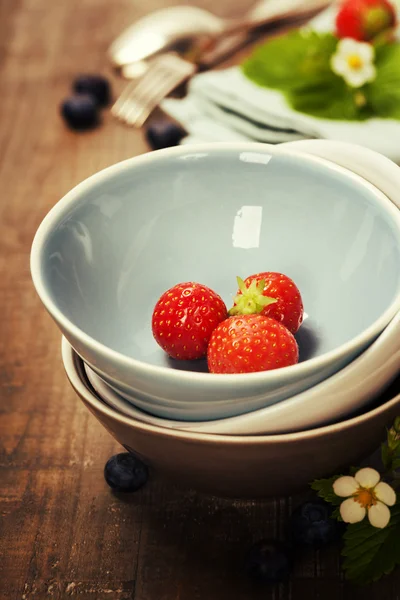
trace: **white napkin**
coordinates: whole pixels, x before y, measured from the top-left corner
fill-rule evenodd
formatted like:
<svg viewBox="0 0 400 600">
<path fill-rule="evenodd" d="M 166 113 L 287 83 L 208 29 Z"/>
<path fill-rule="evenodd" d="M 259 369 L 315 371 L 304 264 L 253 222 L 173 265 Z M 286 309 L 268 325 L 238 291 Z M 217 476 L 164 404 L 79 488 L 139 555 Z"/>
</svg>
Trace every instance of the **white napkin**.
<svg viewBox="0 0 400 600">
<path fill-rule="evenodd" d="M 245 141 L 254 140 L 269 143 L 277 143 L 301 139 L 318 138 L 352 142 L 379 152 L 400 164 L 400 121 L 379 119 L 372 119 L 362 122 L 339 121 L 316 118 L 300 113 L 290 108 L 282 94 L 278 91 L 263 88 L 253 83 L 243 75 L 239 66 L 224 70 L 207 72 L 194 77 L 190 83 L 187 96 L 183 100 L 167 99 L 163 101 L 162 108 L 165 112 L 182 124 L 189 134 L 182 143 L 194 143 L 228 141 Z M 334 10 L 328 9 L 309 24 L 312 29 L 319 31 L 331 31 L 334 19 Z"/>
</svg>

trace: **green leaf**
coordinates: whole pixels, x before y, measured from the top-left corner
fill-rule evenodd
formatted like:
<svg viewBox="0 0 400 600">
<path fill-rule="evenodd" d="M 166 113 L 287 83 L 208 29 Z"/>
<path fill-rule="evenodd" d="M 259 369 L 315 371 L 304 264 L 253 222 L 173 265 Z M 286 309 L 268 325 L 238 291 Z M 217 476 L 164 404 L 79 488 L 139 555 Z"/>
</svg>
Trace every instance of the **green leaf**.
<svg viewBox="0 0 400 600">
<path fill-rule="evenodd" d="M 387 432 L 387 441 L 382 444 L 381 449 L 381 459 L 384 467 L 386 471 L 390 472 L 394 471 L 400 467 L 400 443 L 399 424 L 399 420 L 397 417 L 393 425 Z"/>
<path fill-rule="evenodd" d="M 391 510 L 391 519 L 387 527 L 383 529 L 378 529 L 371 526 L 367 518 L 360 523 L 349 525 L 343 537 L 344 545 L 342 552 L 344 558 L 343 567 L 347 578 L 357 583 L 367 584 L 378 580 L 384 575 L 392 572 L 396 566 L 400 564 L 400 503 L 398 502 Z"/>
<path fill-rule="evenodd" d="M 305 82 L 316 81 L 327 76 L 337 78 L 331 71 L 329 63 L 330 57 L 334 51 L 338 40 L 332 34 L 320 34 L 313 32 L 294 31 L 272 40 L 256 49 L 252 55 L 243 63 L 242 70 L 247 77 L 261 86 L 284 90 L 288 90 Z"/>
<path fill-rule="evenodd" d="M 380 46 L 376 48 L 376 59 L 377 75 L 375 80 L 367 86 L 366 91 L 371 108 L 375 113 L 381 117 L 386 118 L 400 119 L 400 43 L 394 43 Z"/>
<path fill-rule="evenodd" d="M 314 83 L 304 84 L 294 88 L 285 94 L 286 99 L 293 109 L 306 114 L 316 117 L 335 120 L 363 121 L 371 117 L 372 113 L 368 106 L 361 108 L 357 106 L 356 97 L 356 93 L 348 89 L 344 81 L 339 79 L 324 83 Z"/>
<path fill-rule="evenodd" d="M 289 105 L 295 110 L 316 117 L 337 120 L 362 121 L 374 117 L 400 119 L 400 43 L 386 43 L 382 39 L 375 44 L 377 75 L 375 81 L 359 89 L 350 89 L 342 78 L 333 72 L 330 65 L 331 57 L 335 53 L 338 39 L 330 33 L 321 33 L 302 30 L 298 30 L 272 40 L 259 47 L 242 65 L 244 75 L 259 86 L 281 91 Z"/>
<path fill-rule="evenodd" d="M 388 442 L 389 448 L 400 455 L 400 438 L 398 433 L 396 434 L 393 433 L 393 430 L 390 430 L 389 433 Z"/>
<path fill-rule="evenodd" d="M 381 444 L 381 459 L 383 466 L 386 471 L 389 471 L 393 469 L 391 469 L 392 459 L 392 455 L 386 443 Z"/>
<path fill-rule="evenodd" d="M 340 513 L 340 505 L 336 506 L 331 515 L 331 518 L 338 521 L 343 522 L 343 520 Z"/>
<path fill-rule="evenodd" d="M 317 495 L 327 502 L 336 506 L 340 504 L 344 499 L 336 495 L 333 490 L 333 484 L 341 475 L 336 475 L 330 478 L 315 480 L 311 485 L 312 489 L 317 492 Z"/>
<path fill-rule="evenodd" d="M 255 83 L 261 86 L 282 91 L 289 105 L 297 111 L 317 117 L 332 119 L 363 120 L 371 117 L 371 110 L 367 107 L 359 107 L 356 100 L 357 92 L 348 88 L 343 79 L 333 72 L 330 65 L 330 60 L 337 47 L 337 38 L 329 33 L 322 34 L 315 32 L 296 31 L 271 41 L 257 49 L 253 54 L 242 66 L 243 73 Z"/>
<path fill-rule="evenodd" d="M 400 457 L 400 434 L 397 425 L 397 418 L 392 427 L 388 430 L 387 435 L 387 444 L 390 450 L 398 452 L 398 453 Z"/>
</svg>

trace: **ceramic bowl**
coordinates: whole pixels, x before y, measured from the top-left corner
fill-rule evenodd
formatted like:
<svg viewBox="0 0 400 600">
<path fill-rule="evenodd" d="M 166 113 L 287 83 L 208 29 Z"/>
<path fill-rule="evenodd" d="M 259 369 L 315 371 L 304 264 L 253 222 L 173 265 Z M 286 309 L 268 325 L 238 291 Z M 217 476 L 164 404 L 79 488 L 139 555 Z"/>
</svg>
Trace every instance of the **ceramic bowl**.
<svg viewBox="0 0 400 600">
<path fill-rule="evenodd" d="M 299 140 L 280 144 L 279 149 L 285 151 L 289 150 L 298 153 L 304 153 L 326 159 L 353 172 L 372 184 L 381 191 L 400 209 L 400 169 L 398 165 L 388 158 L 377 152 L 361 146 L 339 141 L 314 139 L 312 140 Z"/>
<path fill-rule="evenodd" d="M 334 474 L 351 465 L 355 465 L 377 448 L 384 437 L 386 427 L 390 426 L 400 410 L 399 379 L 375 409 L 337 424 L 298 433 L 269 436 L 239 436 L 215 435 L 172 430 L 147 424 L 122 415 L 109 407 L 94 393 L 85 375 L 83 362 L 65 340 L 63 346 L 63 358 L 65 370 L 74 389 L 92 413 L 123 446 L 137 455 L 149 466 L 151 476 L 167 477 L 187 487 L 221 496 L 241 498 L 271 497 L 283 496 L 303 488 L 314 479 Z"/>
<path fill-rule="evenodd" d="M 203 420 L 222 418 L 262 408 L 308 389 L 348 364 L 377 337 L 400 307 L 400 213 L 380 191 L 354 173 L 316 157 L 280 151 L 271 146 L 255 144 L 214 144 L 203 146 L 174 148 L 138 157 L 107 169 L 77 186 L 50 211 L 37 232 L 32 249 L 32 273 L 35 286 L 44 304 L 76 351 L 98 374 L 117 389 L 140 399 L 151 413 L 167 417 L 168 401 L 181 402 L 183 411 L 193 402 L 204 402 Z M 192 279 L 216 289 L 230 306 L 236 290 L 235 278 L 266 269 L 284 272 L 295 280 L 302 292 L 307 317 L 298 335 L 302 363 L 274 371 L 244 375 L 214 375 L 184 370 L 200 366 L 171 362 L 153 340 L 150 325 L 152 310 L 160 294 L 175 283 Z M 162 414 L 157 408 L 165 403 Z"/>
<path fill-rule="evenodd" d="M 243 435 L 269 433 L 284 433 L 306 429 L 340 420 L 371 402 L 377 394 L 381 393 L 399 373 L 400 331 L 400 315 L 399 312 L 389 325 L 367 351 L 340 371 L 309 390 L 274 405 L 235 417 L 207 422 L 190 421 L 186 422 L 157 418 L 145 412 L 146 406 L 142 404 L 144 410 L 140 410 L 141 401 L 126 392 L 123 396 L 120 390 L 114 390 L 87 366 L 87 376 L 98 394 L 112 406 L 124 414 L 148 423 L 175 429 L 188 429 L 192 431 Z M 301 140 L 280 144 L 279 150 L 288 148 L 298 153 L 312 154 L 328 160 L 348 169 L 367 180 L 384 193 L 400 209 L 400 168 L 390 160 L 374 151 L 357 145 L 329 140 Z M 198 403 L 190 404 L 191 411 L 196 411 Z"/>
<path fill-rule="evenodd" d="M 86 374 L 93 388 L 102 399 L 121 413 L 143 422 L 173 429 L 186 429 L 196 432 L 237 435 L 273 434 L 299 431 L 342 420 L 352 414 L 367 407 L 377 396 L 383 392 L 400 373 L 400 312 L 370 347 L 342 370 L 313 387 L 297 395 L 265 408 L 230 418 L 204 422 L 171 420 L 154 417 L 138 407 L 140 401 L 126 399 L 110 387 L 89 367 L 85 365 Z M 194 416 L 198 407 L 193 405 Z"/>
</svg>

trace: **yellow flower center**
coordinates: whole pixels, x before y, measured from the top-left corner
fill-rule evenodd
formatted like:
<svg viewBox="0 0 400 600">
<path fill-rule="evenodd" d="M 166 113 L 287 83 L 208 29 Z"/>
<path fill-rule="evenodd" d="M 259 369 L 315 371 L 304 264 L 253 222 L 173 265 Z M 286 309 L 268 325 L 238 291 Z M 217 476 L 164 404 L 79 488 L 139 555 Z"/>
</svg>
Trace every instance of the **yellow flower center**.
<svg viewBox="0 0 400 600">
<path fill-rule="evenodd" d="M 347 58 L 347 62 L 350 68 L 354 70 L 358 70 L 362 68 L 363 64 L 363 62 L 359 55 L 353 54 L 355 55 L 349 55 Z"/>
<path fill-rule="evenodd" d="M 377 499 L 373 489 L 368 489 L 360 487 L 354 495 L 354 500 L 358 502 L 365 508 L 368 509 L 372 506 L 377 504 Z"/>
</svg>

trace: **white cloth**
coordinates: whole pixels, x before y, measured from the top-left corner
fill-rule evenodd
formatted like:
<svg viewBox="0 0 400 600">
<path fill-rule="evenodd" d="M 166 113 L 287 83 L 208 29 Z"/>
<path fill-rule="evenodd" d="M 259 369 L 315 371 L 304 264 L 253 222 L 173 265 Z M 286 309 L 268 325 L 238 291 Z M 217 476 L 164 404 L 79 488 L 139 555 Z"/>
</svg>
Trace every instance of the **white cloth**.
<svg viewBox="0 0 400 600">
<path fill-rule="evenodd" d="M 352 142 L 382 153 L 396 162 L 400 163 L 400 121 L 379 119 L 372 119 L 362 122 L 338 121 L 311 117 L 291 109 L 280 92 L 258 86 L 246 78 L 238 66 L 224 70 L 207 72 L 195 76 L 190 83 L 187 96 L 183 100 L 167 99 L 163 101 L 162 108 L 165 112 L 182 124 L 189 134 L 182 143 L 196 143 L 226 141 L 255 140 L 268 143 L 277 143 L 301 139 L 318 138 Z M 333 11 L 329 9 L 312 21 L 309 26 L 318 31 L 332 31 Z"/>
</svg>

